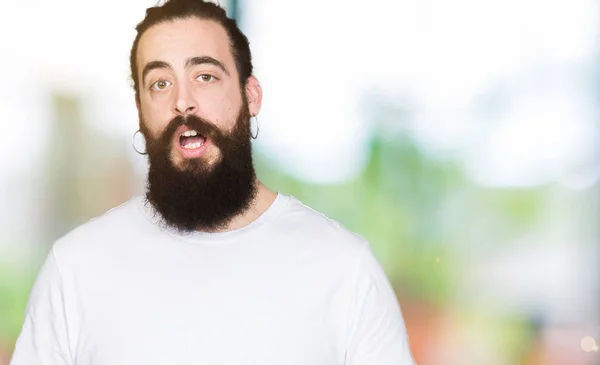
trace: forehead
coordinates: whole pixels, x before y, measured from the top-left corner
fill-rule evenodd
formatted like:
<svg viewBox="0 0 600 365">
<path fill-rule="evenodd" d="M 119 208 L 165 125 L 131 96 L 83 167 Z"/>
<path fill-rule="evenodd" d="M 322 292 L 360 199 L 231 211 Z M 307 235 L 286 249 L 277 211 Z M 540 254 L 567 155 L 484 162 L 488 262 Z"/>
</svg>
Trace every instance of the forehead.
<svg viewBox="0 0 600 365">
<path fill-rule="evenodd" d="M 138 73 L 148 62 L 160 60 L 171 63 L 175 68 L 182 67 L 186 60 L 191 57 L 202 56 L 210 56 L 222 62 L 231 73 L 235 73 L 234 61 L 231 53 L 229 39 L 225 30 L 220 24 L 214 21 L 191 17 L 189 18 L 172 20 L 155 25 L 146 30 L 140 39 L 137 52 Z"/>
</svg>

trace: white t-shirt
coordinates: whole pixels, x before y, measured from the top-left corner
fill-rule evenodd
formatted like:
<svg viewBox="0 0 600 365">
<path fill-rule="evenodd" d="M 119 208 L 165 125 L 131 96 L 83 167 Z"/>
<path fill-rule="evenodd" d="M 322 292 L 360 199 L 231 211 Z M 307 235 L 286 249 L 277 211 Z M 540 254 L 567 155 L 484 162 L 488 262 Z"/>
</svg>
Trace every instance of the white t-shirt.
<svg viewBox="0 0 600 365">
<path fill-rule="evenodd" d="M 11 361 L 12 365 L 340 365 L 413 365 L 403 318 L 395 295 L 386 276 L 365 239 L 347 230 L 338 223 L 304 205 L 294 197 L 280 193 L 270 207 L 255 221 L 240 229 L 222 233 L 198 233 L 179 235 L 160 229 L 155 213 L 143 197 L 138 197 L 77 228 L 55 242 L 36 280 L 27 305 L 25 320 Z"/>
</svg>

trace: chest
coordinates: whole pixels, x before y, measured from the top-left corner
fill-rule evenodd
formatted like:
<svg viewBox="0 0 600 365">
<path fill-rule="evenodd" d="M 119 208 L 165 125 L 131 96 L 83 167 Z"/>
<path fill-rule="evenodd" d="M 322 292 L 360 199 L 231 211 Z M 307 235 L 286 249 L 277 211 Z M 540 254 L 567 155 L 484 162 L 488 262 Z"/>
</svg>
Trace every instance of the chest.
<svg viewBox="0 0 600 365">
<path fill-rule="evenodd" d="M 220 271 L 183 269 L 124 275 L 103 293 L 94 293 L 105 297 L 97 300 L 86 300 L 87 326 L 83 326 L 82 337 L 78 351 L 81 364 L 107 365 L 128 364 L 225 364 L 229 365 L 246 364 L 342 364 L 347 314 L 343 309 L 346 298 L 338 282 L 311 276 L 310 271 L 294 270 L 285 274 L 273 275 L 262 270 L 240 270 Z"/>
</svg>

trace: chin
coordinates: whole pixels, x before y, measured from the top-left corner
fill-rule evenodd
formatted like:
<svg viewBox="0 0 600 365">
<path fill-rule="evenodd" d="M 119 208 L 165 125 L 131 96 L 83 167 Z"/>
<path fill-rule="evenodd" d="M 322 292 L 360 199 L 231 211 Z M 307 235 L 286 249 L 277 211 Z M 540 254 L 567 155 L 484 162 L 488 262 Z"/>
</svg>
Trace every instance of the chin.
<svg viewBox="0 0 600 365">
<path fill-rule="evenodd" d="M 191 164 L 201 164 L 205 166 L 211 166 L 220 161 L 222 155 L 209 152 L 199 157 L 191 158 L 187 158 L 181 155 L 177 150 L 173 150 L 170 157 L 171 163 L 175 166 L 181 168 L 187 166 Z"/>
<path fill-rule="evenodd" d="M 179 157 L 176 161 L 172 161 L 173 166 L 180 171 L 194 171 L 204 173 L 213 171 L 215 166 L 219 163 L 219 160 L 215 158 L 207 158 L 203 156 L 199 158 L 186 159 Z"/>
</svg>

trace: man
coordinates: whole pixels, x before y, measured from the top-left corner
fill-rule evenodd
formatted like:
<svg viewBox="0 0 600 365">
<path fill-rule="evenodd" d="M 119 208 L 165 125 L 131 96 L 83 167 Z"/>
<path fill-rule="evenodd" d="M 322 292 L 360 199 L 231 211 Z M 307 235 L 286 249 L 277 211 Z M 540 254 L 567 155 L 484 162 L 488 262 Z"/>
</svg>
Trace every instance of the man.
<svg viewBox="0 0 600 365">
<path fill-rule="evenodd" d="M 260 112 L 262 90 L 253 73 L 248 41 L 220 6 L 199 0 L 172 0 L 148 10 L 145 19 L 138 25 L 130 59 L 141 132 L 145 136 L 149 165 L 147 195 L 135 198 L 70 232 L 54 244 L 38 276 L 28 302 L 25 321 L 12 359 L 11 365 L 227 364 L 288 365 L 413 365 L 401 312 L 393 290 L 366 240 L 290 196 L 274 192 L 256 180 L 251 157 L 252 128 L 249 120 Z"/>
</svg>

